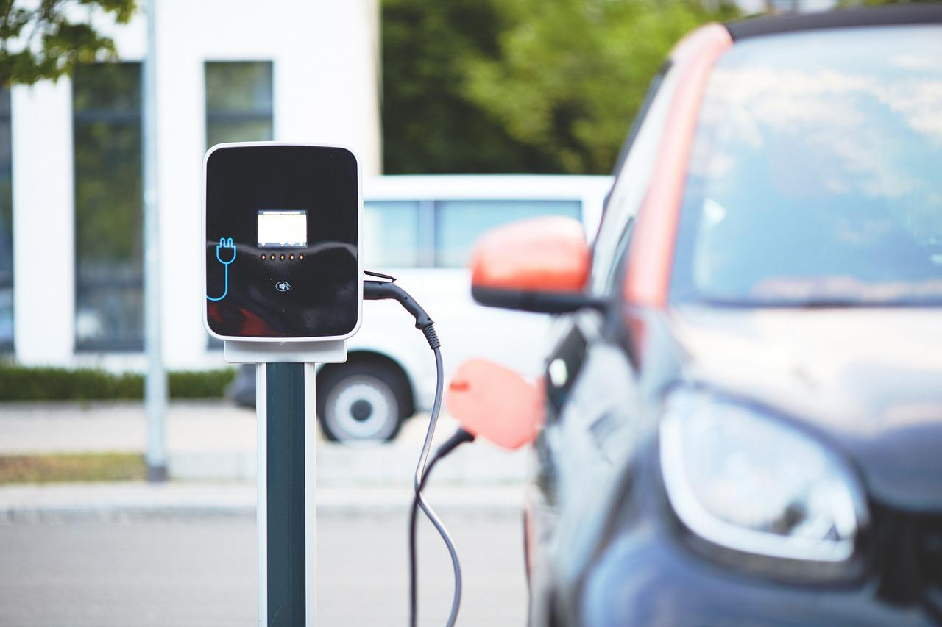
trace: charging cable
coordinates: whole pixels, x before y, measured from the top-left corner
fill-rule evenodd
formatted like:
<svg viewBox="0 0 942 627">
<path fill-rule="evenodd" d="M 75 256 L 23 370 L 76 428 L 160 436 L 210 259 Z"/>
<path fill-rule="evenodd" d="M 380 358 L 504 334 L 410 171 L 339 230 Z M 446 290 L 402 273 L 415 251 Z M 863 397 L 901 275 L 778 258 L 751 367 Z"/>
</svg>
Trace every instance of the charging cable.
<svg viewBox="0 0 942 627">
<path fill-rule="evenodd" d="M 440 347 L 441 343 L 435 331 L 431 317 L 415 300 L 411 295 L 396 284 L 394 277 L 374 272 L 366 271 L 367 275 L 382 279 L 382 281 L 364 280 L 364 300 L 395 300 L 414 317 L 416 328 L 422 331 L 435 356 L 436 366 L 436 391 L 429 424 L 414 476 L 414 496 L 413 513 L 416 506 L 421 509 L 439 533 L 450 554 L 454 571 L 455 585 L 452 605 L 447 625 L 451 627 L 455 625 L 460 605 L 462 582 L 460 564 L 454 544 L 443 524 L 421 494 L 427 475 L 426 466 L 442 403 L 444 376 Z M 413 516 L 410 529 L 410 626 L 417 627 L 417 608 L 415 538 L 415 525 Z"/>
<path fill-rule="evenodd" d="M 228 266 L 235 261 L 237 249 L 234 245 L 233 238 L 220 238 L 217 246 L 215 252 L 217 260 L 224 266 L 224 289 L 222 295 L 218 297 L 214 297 L 206 296 L 208 300 L 215 302 L 221 301 L 227 296 L 228 288 Z M 229 255 L 223 255 L 221 250 L 231 251 L 231 257 L 226 260 L 222 257 Z"/>
<path fill-rule="evenodd" d="M 410 512 L 409 524 L 410 534 L 409 554 L 410 574 L 410 627 L 417 627 L 417 514 L 422 498 L 421 494 L 436 464 L 462 444 L 475 441 L 475 436 L 460 427 L 453 436 L 438 448 L 428 464 L 415 492 Z M 456 569 L 456 585 L 455 602 L 460 604 L 460 569 Z M 449 619 L 448 626 L 452 626 L 457 613 L 457 605 L 453 606 L 454 613 Z"/>
</svg>

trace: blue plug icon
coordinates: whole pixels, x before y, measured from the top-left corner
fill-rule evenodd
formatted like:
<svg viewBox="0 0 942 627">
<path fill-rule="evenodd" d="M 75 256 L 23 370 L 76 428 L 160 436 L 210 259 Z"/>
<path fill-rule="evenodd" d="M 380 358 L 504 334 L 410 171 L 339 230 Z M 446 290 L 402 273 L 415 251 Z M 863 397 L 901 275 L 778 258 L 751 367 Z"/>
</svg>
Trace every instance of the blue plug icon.
<svg viewBox="0 0 942 627">
<path fill-rule="evenodd" d="M 228 290 L 228 266 L 235 261 L 237 251 L 233 242 L 233 238 L 223 238 L 219 238 L 219 243 L 216 247 L 215 252 L 217 260 L 224 266 L 224 290 L 221 296 L 217 297 L 212 297 L 207 294 L 207 299 L 214 302 L 220 301 L 226 297 Z"/>
</svg>

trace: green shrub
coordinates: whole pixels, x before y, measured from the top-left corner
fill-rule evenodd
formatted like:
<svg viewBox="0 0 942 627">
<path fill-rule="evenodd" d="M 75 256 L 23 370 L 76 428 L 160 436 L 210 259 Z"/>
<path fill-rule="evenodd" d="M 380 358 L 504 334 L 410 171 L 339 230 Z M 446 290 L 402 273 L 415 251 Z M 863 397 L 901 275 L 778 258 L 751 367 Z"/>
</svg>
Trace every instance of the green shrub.
<svg viewBox="0 0 942 627">
<path fill-rule="evenodd" d="M 26 367 L 0 363 L 0 401 L 115 400 L 142 400 L 144 393 L 144 376 L 136 373 L 126 373 L 116 374 L 97 369 L 76 369 L 41 367 Z M 220 369 L 207 371 L 182 371 L 169 373 L 169 397 L 180 399 L 221 398 L 227 385 L 235 377 L 235 369 Z"/>
<path fill-rule="evenodd" d="M 236 371 L 232 369 L 219 369 L 207 371 L 178 371 L 169 373 L 169 393 L 172 399 L 197 399 L 222 398 L 226 387 L 233 380 Z"/>
</svg>

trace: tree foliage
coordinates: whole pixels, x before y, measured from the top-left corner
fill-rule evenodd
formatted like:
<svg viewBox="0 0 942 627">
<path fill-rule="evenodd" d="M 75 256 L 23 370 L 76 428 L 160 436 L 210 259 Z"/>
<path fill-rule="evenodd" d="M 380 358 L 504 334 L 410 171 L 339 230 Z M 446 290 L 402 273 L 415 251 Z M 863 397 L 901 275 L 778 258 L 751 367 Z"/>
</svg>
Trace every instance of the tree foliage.
<svg viewBox="0 0 942 627">
<path fill-rule="evenodd" d="M 498 12 L 489 0 L 382 0 L 382 103 L 384 171 L 390 173 L 507 172 L 511 171 L 546 172 L 558 168 L 552 156 L 512 137 L 500 120 L 465 95 L 465 74 L 467 65 L 475 60 L 499 57 L 498 37 L 503 29 Z"/>
<path fill-rule="evenodd" d="M 731 17 L 733 9 L 706 10 L 701 2 L 628 0 L 500 0 L 500 5 L 512 27 L 503 32 L 500 39 L 501 56 L 497 59 L 479 59 L 469 65 L 467 92 L 471 100 L 500 117 L 513 137 L 556 156 L 566 173 L 608 173 L 632 120 L 641 105 L 648 85 L 674 44 L 689 31 L 710 20 Z"/>
<path fill-rule="evenodd" d="M 722 2 L 703 3 L 698 0 L 435 0 L 383 0 L 383 96 L 385 159 L 386 172 L 549 172 L 594 173 L 608 172 L 650 81 L 677 40 L 703 22 L 732 17 L 736 12 Z"/>
<path fill-rule="evenodd" d="M 109 15 L 118 23 L 128 23 L 135 9 L 135 0 L 41 0 L 30 2 L 11 0 L 0 0 L 0 87 L 8 87 L 12 84 L 33 84 L 42 79 L 56 79 L 71 72 L 76 64 L 98 60 L 103 57 L 114 59 L 116 54 L 114 40 L 98 32 L 92 24 L 92 16 L 99 11 Z"/>
</svg>

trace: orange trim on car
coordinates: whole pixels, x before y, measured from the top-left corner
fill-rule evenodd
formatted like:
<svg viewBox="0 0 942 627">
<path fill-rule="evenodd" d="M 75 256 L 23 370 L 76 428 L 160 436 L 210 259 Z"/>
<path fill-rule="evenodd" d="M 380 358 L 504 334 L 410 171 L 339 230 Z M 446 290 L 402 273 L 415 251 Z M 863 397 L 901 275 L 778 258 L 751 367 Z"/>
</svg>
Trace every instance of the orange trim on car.
<svg viewBox="0 0 942 627">
<path fill-rule="evenodd" d="M 575 219 L 563 217 L 541 217 L 513 223 L 490 230 L 478 240 L 471 259 L 472 286 L 495 289 L 548 292 L 580 292 L 588 280 L 590 265 L 590 253 L 581 223 Z"/>
<path fill-rule="evenodd" d="M 734 42 L 726 28 L 718 24 L 710 24 L 695 31 L 680 42 L 671 55 L 676 71 L 681 72 L 649 188 L 639 212 L 627 266 L 624 290 L 626 301 L 637 305 L 661 307 L 666 306 L 673 258 L 674 246 L 685 179 L 695 130 L 707 80 L 716 61 Z"/>
</svg>

